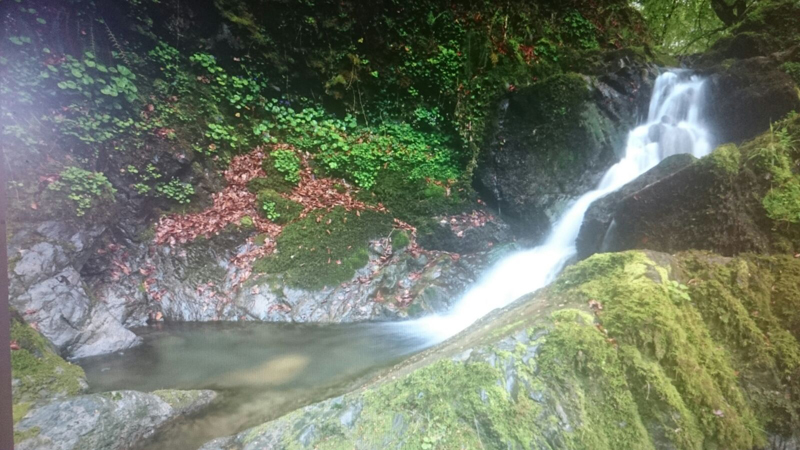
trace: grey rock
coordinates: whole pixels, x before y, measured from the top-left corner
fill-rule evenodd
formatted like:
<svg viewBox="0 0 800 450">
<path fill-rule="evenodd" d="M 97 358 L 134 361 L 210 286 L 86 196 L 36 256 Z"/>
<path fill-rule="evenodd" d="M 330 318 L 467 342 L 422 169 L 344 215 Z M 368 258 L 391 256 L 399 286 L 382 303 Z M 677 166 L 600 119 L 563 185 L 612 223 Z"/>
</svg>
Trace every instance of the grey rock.
<svg viewBox="0 0 800 450">
<path fill-rule="evenodd" d="M 145 393 L 130 391 L 121 391 L 98 394 L 85 395 L 50 403 L 33 409 L 15 426 L 17 432 L 33 436 L 16 444 L 19 450 L 121 450 L 150 437 L 162 426 L 180 415 L 197 410 L 208 405 L 217 395 L 211 391 L 159 391 L 155 393 Z M 182 399 L 171 403 L 163 399 Z"/>
</svg>

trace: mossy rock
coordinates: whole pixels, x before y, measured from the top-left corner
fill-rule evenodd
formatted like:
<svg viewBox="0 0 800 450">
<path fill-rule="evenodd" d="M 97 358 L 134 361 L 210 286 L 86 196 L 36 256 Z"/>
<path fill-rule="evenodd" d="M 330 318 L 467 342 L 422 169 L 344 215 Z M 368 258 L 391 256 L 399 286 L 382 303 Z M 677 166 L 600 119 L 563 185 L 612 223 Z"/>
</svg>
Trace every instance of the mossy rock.
<svg viewBox="0 0 800 450">
<path fill-rule="evenodd" d="M 444 187 L 421 180 L 411 180 L 404 174 L 392 171 L 381 173 L 375 186 L 369 191 L 363 191 L 358 194 L 359 199 L 371 204 L 383 204 L 392 215 L 418 228 L 418 234 L 425 234 L 433 230 L 435 216 L 454 214 L 470 209 L 473 204 L 469 199 L 471 192 L 471 188 L 457 187 L 451 188 L 449 196 Z"/>
<path fill-rule="evenodd" d="M 751 256 L 733 259 L 699 252 L 671 256 L 647 251 L 596 255 L 566 270 L 552 286 L 525 298 L 445 344 L 381 376 L 381 381 L 367 390 L 317 404 L 208 446 L 203 450 L 282 447 L 296 449 L 394 448 L 439 449 L 537 449 L 541 448 L 630 450 L 651 449 L 751 449 L 764 447 L 769 439 L 790 439 L 799 424 L 797 395 L 800 354 L 795 318 L 800 302 L 800 260 L 789 257 Z"/>
<path fill-rule="evenodd" d="M 275 167 L 275 162 L 273 156 L 269 155 L 264 158 L 262 164 L 262 168 L 265 173 L 265 177 L 260 177 L 252 179 L 248 184 L 248 190 L 256 194 L 264 190 L 271 190 L 280 193 L 288 193 L 297 185 L 286 180 L 284 174 L 280 173 Z"/>
<path fill-rule="evenodd" d="M 334 286 L 352 278 L 356 270 L 365 266 L 369 262 L 368 245 L 370 239 L 389 236 L 392 228 L 392 220 L 390 216 L 372 211 L 348 212 L 338 206 L 329 212 L 315 212 L 304 218 L 287 225 L 277 239 L 277 253 L 254 262 L 254 271 L 265 273 L 283 273 L 288 284 L 297 287 L 309 289 L 317 289 Z"/>
<path fill-rule="evenodd" d="M 639 70 L 626 71 L 623 79 L 615 80 L 612 87 L 602 82 L 603 77 L 593 78 L 571 73 L 555 75 L 509 94 L 497 106 L 498 114 L 486 137 L 475 174 L 475 187 L 486 201 L 496 208 L 518 238 L 535 241 L 545 236 L 559 211 L 572 200 L 596 187 L 606 169 L 619 159 L 615 149 L 624 148 L 625 136 L 643 107 L 641 101 L 651 81 L 649 69 L 642 65 Z"/>
<path fill-rule="evenodd" d="M 281 193 L 289 193 L 292 189 L 292 185 L 281 178 L 277 176 L 272 176 L 268 177 L 258 177 L 249 181 L 247 186 L 249 191 L 256 194 L 264 190 L 270 190 Z"/>
<path fill-rule="evenodd" d="M 296 219 L 304 209 L 301 204 L 285 198 L 275 191 L 271 190 L 261 190 L 257 196 L 257 202 L 259 213 L 264 217 L 279 225 L 284 225 Z"/>
<path fill-rule="evenodd" d="M 11 356 L 13 385 L 12 393 L 15 404 L 23 402 L 35 402 L 45 399 L 73 396 L 82 393 L 87 387 L 84 370 L 79 366 L 70 364 L 59 356 L 43 336 L 23 321 L 16 313 L 11 321 L 11 340 L 17 342 L 21 349 L 12 351 Z"/>
</svg>

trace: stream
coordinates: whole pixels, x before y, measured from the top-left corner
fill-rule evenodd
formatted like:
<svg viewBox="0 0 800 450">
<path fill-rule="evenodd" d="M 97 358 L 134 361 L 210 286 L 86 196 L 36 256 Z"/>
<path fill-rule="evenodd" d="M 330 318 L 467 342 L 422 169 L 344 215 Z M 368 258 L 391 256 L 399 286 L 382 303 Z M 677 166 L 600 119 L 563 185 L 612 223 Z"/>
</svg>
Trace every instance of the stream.
<svg viewBox="0 0 800 450">
<path fill-rule="evenodd" d="M 348 392 L 382 369 L 395 364 L 414 353 L 457 334 L 488 313 L 550 283 L 576 255 L 575 244 L 585 213 L 594 201 L 620 188 L 671 155 L 685 152 L 701 158 L 712 149 L 702 118 L 704 81 L 684 71 L 671 71 L 661 74 L 656 81 L 646 123 L 630 131 L 624 157 L 608 170 L 596 189 L 577 199 L 555 222 L 551 234 L 540 246 L 512 254 L 496 264 L 464 295 L 450 312 L 404 323 L 321 325 L 231 323 L 169 324 L 138 330 L 144 339 L 144 345 L 122 353 L 79 361 L 86 371 L 90 385 L 95 392 L 114 390 L 213 389 L 222 395 L 209 409 L 197 416 L 183 419 L 159 433 L 153 440 L 139 447 L 151 450 L 194 450 L 213 438 L 230 435 L 278 417 L 305 405 Z"/>
<path fill-rule="evenodd" d="M 362 380 L 424 348 L 424 341 L 402 334 L 391 324 L 308 325 L 268 323 L 216 323 L 163 324 L 135 330 L 143 339 L 143 345 L 122 352 L 76 361 L 85 369 L 92 391 L 132 390 L 149 391 L 160 389 L 213 389 L 221 394 L 211 407 L 192 417 L 186 417 L 160 431 L 152 440 L 140 444 L 138 449 L 157 450 L 195 450 L 212 439 L 233 434 L 276 418 L 308 404 L 345 393 L 357 386 Z"/>
</svg>

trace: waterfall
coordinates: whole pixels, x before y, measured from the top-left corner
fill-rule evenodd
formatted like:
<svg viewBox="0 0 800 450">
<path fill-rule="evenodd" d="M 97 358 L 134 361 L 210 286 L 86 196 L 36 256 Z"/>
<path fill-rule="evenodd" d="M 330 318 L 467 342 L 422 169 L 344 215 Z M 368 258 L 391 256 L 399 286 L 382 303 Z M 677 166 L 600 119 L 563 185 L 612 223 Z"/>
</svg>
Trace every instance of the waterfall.
<svg viewBox="0 0 800 450">
<path fill-rule="evenodd" d="M 437 343 L 463 330 L 492 310 L 506 306 L 521 296 L 535 291 L 551 283 L 564 267 L 576 254 L 575 243 L 586 212 L 593 202 L 625 185 L 656 165 L 666 157 L 683 152 L 702 157 L 711 151 L 708 134 L 704 128 L 701 115 L 704 81 L 684 71 L 671 71 L 662 74 L 657 78 L 649 107 L 647 122 L 630 131 L 624 157 L 607 171 L 596 189 L 579 198 L 555 221 L 551 233 L 542 245 L 529 250 L 517 252 L 506 257 L 493 266 L 454 306 L 450 312 L 417 320 L 410 324 L 416 332 Z"/>
</svg>

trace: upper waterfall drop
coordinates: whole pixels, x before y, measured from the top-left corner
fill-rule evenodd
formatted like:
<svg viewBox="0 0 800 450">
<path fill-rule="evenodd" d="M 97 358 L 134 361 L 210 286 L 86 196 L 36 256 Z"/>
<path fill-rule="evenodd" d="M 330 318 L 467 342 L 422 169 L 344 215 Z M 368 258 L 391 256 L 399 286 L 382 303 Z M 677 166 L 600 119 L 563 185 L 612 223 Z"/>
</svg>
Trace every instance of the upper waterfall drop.
<svg viewBox="0 0 800 450">
<path fill-rule="evenodd" d="M 449 313 L 431 316 L 412 322 L 415 331 L 438 342 L 457 334 L 494 309 L 504 307 L 523 295 L 536 291 L 553 281 L 563 268 L 576 254 L 576 242 L 584 216 L 593 202 L 632 181 L 667 157 L 675 154 L 688 153 L 700 158 L 711 151 L 709 136 L 701 118 L 705 81 L 684 71 L 676 70 L 663 73 L 657 78 L 649 107 L 647 122 L 630 131 L 624 157 L 607 171 L 596 189 L 585 194 L 572 203 L 554 224 L 551 233 L 542 245 L 529 250 L 517 252 L 506 257 L 493 266 L 457 303 Z"/>
</svg>

